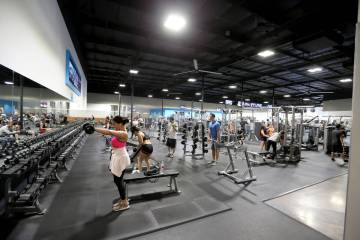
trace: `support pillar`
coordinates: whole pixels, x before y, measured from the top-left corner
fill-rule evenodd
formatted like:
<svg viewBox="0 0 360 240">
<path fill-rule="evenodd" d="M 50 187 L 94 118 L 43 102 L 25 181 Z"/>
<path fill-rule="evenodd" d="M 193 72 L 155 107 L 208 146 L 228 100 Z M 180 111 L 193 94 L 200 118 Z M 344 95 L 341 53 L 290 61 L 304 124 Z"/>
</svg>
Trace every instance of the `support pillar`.
<svg viewBox="0 0 360 240">
<path fill-rule="evenodd" d="M 360 125 L 358 124 L 360 121 L 360 108 L 358 107 L 360 104 L 360 22 L 360 3 L 358 6 L 358 20 L 356 26 L 355 47 L 354 66 L 353 85 L 352 108 L 353 118 L 352 123 L 353 121 L 351 132 L 351 144 L 350 151 L 349 168 L 347 192 L 346 210 L 345 217 L 344 240 L 355 240 L 359 239 L 360 233 L 359 223 L 360 217 L 360 190 L 359 186 L 360 178 L 360 147 L 359 149 L 360 141 Z"/>
<path fill-rule="evenodd" d="M 20 129 L 23 129 L 24 127 L 23 122 L 24 124 L 23 119 L 23 94 L 24 96 L 23 91 L 23 78 L 20 74 L 19 78 L 20 82 L 20 104 L 19 108 L 21 109 L 19 109 L 20 115 Z"/>
</svg>

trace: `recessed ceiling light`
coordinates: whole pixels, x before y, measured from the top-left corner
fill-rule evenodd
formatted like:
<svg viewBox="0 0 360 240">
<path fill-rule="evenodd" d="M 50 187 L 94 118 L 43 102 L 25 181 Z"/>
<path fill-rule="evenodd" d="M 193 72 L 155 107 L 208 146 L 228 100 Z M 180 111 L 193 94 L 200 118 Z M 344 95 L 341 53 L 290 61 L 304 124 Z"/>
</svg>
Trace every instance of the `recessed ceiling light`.
<svg viewBox="0 0 360 240">
<path fill-rule="evenodd" d="M 126 84 L 119 84 L 119 87 L 126 87 Z"/>
<path fill-rule="evenodd" d="M 13 85 L 15 83 L 8 81 L 3 82 L 7 85 Z"/>
<path fill-rule="evenodd" d="M 222 96 L 223 99 L 227 99 L 229 97 L 227 96 Z"/>
<path fill-rule="evenodd" d="M 267 93 L 267 91 L 265 90 L 261 90 L 260 93 L 263 94 Z"/>
<path fill-rule="evenodd" d="M 194 78 L 190 78 L 189 77 L 188 82 L 196 82 L 198 80 Z"/>
<path fill-rule="evenodd" d="M 229 85 L 229 88 L 232 89 L 236 89 L 238 87 L 235 85 Z"/>
<path fill-rule="evenodd" d="M 176 14 L 169 14 L 164 23 L 164 27 L 172 31 L 177 32 L 183 29 L 186 25 L 186 21 L 184 17 L 180 15 Z"/>
<path fill-rule="evenodd" d="M 313 67 L 315 68 L 311 68 L 307 70 L 308 72 L 313 73 L 321 72 L 322 70 L 322 68 L 320 67 Z"/>
<path fill-rule="evenodd" d="M 114 94 L 119 94 L 119 92 L 117 91 L 115 91 Z"/>
<path fill-rule="evenodd" d="M 265 58 L 270 56 L 274 55 L 274 52 L 270 50 L 266 50 L 259 52 L 258 55 Z"/>
<path fill-rule="evenodd" d="M 220 101 L 219 104 L 223 104 L 225 102 Z"/>
<path fill-rule="evenodd" d="M 179 97 L 175 97 L 176 100 L 179 100 L 181 98 Z"/>
<path fill-rule="evenodd" d="M 138 74 L 139 71 L 135 69 L 130 69 L 129 72 L 131 74 Z"/>
<path fill-rule="evenodd" d="M 265 104 L 266 104 L 270 103 L 267 101 L 262 102 Z"/>
<path fill-rule="evenodd" d="M 199 102 L 202 102 L 204 100 L 200 99 Z"/>
<path fill-rule="evenodd" d="M 352 79 L 350 78 L 345 78 L 347 79 L 342 79 L 338 81 L 344 83 L 351 82 L 352 82 Z"/>
<path fill-rule="evenodd" d="M 247 102 L 249 102 L 251 100 L 247 98 L 247 99 L 244 100 Z"/>
<path fill-rule="evenodd" d="M 303 98 L 303 101 L 310 101 L 310 99 L 308 98 Z"/>
<path fill-rule="evenodd" d="M 146 97 L 151 98 L 154 96 L 150 94 Z"/>
<path fill-rule="evenodd" d="M 288 94 L 285 95 L 283 95 L 284 98 L 288 98 L 292 96 Z"/>
<path fill-rule="evenodd" d="M 165 88 L 161 90 L 164 92 L 168 92 L 169 90 Z"/>
<path fill-rule="evenodd" d="M 196 92 L 195 94 L 196 96 L 200 96 L 202 94 L 200 92 Z"/>
</svg>

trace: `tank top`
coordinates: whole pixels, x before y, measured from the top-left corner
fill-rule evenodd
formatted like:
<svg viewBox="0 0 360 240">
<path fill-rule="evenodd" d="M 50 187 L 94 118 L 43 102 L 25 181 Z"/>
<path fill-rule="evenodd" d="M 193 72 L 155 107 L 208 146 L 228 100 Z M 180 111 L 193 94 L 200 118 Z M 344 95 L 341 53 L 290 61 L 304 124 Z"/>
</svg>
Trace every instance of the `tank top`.
<svg viewBox="0 0 360 240">
<path fill-rule="evenodd" d="M 150 137 L 146 134 L 144 133 L 143 141 L 144 140 L 145 141 L 146 140 L 150 140 Z"/>
<path fill-rule="evenodd" d="M 126 147 L 126 142 L 120 141 L 119 141 L 117 137 L 113 137 L 111 141 L 111 144 L 113 148 L 122 148 Z"/>
</svg>

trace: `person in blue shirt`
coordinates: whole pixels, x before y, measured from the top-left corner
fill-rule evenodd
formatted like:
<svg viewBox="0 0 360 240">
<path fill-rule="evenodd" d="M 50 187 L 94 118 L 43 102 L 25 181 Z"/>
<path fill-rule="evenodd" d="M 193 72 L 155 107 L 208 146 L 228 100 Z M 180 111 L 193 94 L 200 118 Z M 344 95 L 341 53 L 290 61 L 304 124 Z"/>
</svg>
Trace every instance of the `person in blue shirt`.
<svg viewBox="0 0 360 240">
<path fill-rule="evenodd" d="M 219 160 L 220 140 L 220 123 L 215 120 L 215 114 L 211 113 L 210 115 L 209 132 L 209 141 L 211 141 L 212 159 L 213 160 L 209 163 L 212 165 L 216 165 L 217 161 Z"/>
</svg>

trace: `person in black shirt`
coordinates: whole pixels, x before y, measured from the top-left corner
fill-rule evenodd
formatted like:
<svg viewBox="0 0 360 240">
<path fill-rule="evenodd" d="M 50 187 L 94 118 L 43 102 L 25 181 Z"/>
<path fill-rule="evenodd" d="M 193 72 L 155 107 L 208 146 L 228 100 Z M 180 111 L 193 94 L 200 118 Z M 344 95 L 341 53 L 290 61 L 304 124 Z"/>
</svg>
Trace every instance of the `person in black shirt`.
<svg viewBox="0 0 360 240">
<path fill-rule="evenodd" d="M 336 125 L 336 129 L 332 131 L 332 139 L 331 137 L 332 143 L 332 147 L 331 158 L 334 162 L 335 158 L 335 154 L 337 153 L 341 153 L 341 156 L 343 156 L 343 142 L 345 135 L 344 131 L 342 129 L 341 131 L 341 126 L 342 125 L 338 124 Z"/>
</svg>

